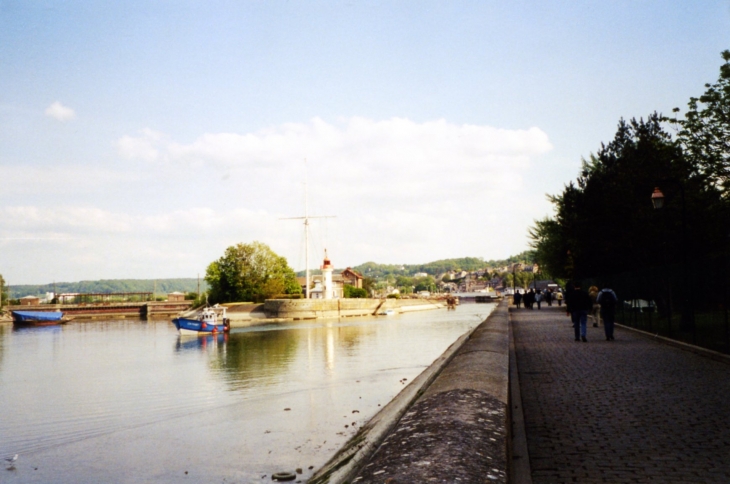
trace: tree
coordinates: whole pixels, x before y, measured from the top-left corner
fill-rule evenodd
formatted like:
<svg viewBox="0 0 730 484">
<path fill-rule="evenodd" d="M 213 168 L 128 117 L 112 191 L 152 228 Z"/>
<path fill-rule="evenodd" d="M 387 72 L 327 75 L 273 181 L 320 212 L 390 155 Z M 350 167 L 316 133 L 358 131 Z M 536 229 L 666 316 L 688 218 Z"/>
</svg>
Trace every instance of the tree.
<svg viewBox="0 0 730 484">
<path fill-rule="evenodd" d="M 7 286 L 5 281 L 2 275 L 0 275 L 0 308 L 4 307 L 7 304 L 8 298 Z"/>
<path fill-rule="evenodd" d="M 555 217 L 535 222 L 529 233 L 540 264 L 554 277 L 580 278 L 610 274 L 681 261 L 684 254 L 705 255 L 720 251 L 726 242 L 722 233 L 727 221 L 727 204 L 722 204 L 719 192 L 696 165 L 684 155 L 682 148 L 662 129 L 660 117 L 655 113 L 644 119 L 620 120 L 615 138 L 584 162 L 578 179 L 568 184 L 561 194 L 549 197 L 555 208 Z M 650 196 L 655 186 L 661 186 L 667 198 L 667 207 L 659 214 L 651 207 Z M 684 244 L 680 235 L 684 230 L 702 244 Z M 692 214 L 685 227 L 680 216 L 683 194 L 686 213 Z"/>
<path fill-rule="evenodd" d="M 343 288 L 343 296 L 346 298 L 368 298 L 368 291 L 363 288 L 358 288 L 351 285 L 345 284 Z"/>
<path fill-rule="evenodd" d="M 662 118 L 678 126 L 677 138 L 687 155 L 713 183 L 721 189 L 726 199 L 730 194 L 730 51 L 726 50 L 721 53 L 724 63 L 720 68 L 720 77 L 715 84 L 705 84 L 706 92 L 698 98 L 692 96 L 688 104 L 688 110 L 683 119 L 678 119 L 675 114 L 681 110 L 674 108 L 675 118 Z"/>
<path fill-rule="evenodd" d="M 367 277 L 363 277 L 362 282 L 362 287 L 366 292 L 367 294 L 371 294 L 376 288 L 377 282 L 375 278 L 365 276 Z"/>
<path fill-rule="evenodd" d="M 415 279 L 415 291 L 418 292 L 423 291 L 436 292 L 436 284 L 434 279 L 431 275 L 426 277 Z"/>
<path fill-rule="evenodd" d="M 239 244 L 227 248 L 223 256 L 209 265 L 206 271 L 205 279 L 209 286 L 209 302 L 214 303 L 222 303 L 236 301 L 248 301 L 259 302 L 278 294 L 301 294 L 301 288 L 297 281 L 294 271 L 289 267 L 286 259 L 273 252 L 266 244 L 256 241 L 249 244 Z"/>
</svg>

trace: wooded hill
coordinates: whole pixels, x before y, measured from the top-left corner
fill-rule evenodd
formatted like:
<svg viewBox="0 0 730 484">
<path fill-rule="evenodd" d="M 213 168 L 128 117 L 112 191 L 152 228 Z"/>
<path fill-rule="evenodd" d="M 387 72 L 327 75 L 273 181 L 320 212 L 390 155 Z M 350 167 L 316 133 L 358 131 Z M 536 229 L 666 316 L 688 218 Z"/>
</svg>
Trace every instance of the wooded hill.
<svg viewBox="0 0 730 484">
<path fill-rule="evenodd" d="M 465 271 L 469 272 L 486 269 L 494 269 L 518 262 L 532 263 L 534 259 L 534 251 L 526 251 L 503 260 L 492 260 L 486 261 L 482 258 L 476 257 L 469 257 L 440 260 L 423 264 L 378 264 L 374 262 L 366 262 L 353 268 L 364 276 L 373 278 L 377 280 L 391 275 L 398 276 L 402 275 L 409 276 L 422 272 L 434 276 L 450 271 Z"/>
<path fill-rule="evenodd" d="M 59 282 L 41 285 L 9 285 L 8 290 L 10 299 L 15 299 L 30 295 L 43 296 L 47 293 L 54 291 L 58 294 L 69 293 L 112 293 L 135 292 L 154 292 L 158 295 L 162 295 L 177 291 L 185 293 L 198 291 L 198 278 L 175 278 L 170 279 L 143 280 L 132 279 L 105 280 L 72 282 Z M 201 277 L 200 284 L 201 292 L 207 290 L 207 285 Z"/>
</svg>

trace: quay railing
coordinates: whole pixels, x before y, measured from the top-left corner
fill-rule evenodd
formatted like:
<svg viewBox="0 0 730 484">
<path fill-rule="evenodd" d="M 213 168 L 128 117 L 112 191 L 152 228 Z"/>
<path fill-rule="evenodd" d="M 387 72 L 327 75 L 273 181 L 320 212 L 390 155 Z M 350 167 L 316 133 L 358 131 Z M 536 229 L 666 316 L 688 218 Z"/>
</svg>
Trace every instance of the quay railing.
<svg viewBox="0 0 730 484">
<path fill-rule="evenodd" d="M 724 353 L 730 354 L 730 314 L 728 310 L 730 303 L 730 257 L 725 256 L 696 261 L 685 267 L 681 264 L 662 266 L 582 280 L 584 290 L 595 284 L 598 288 L 609 287 L 615 291 L 619 299 L 615 321 L 622 324 L 676 340 Z"/>
</svg>

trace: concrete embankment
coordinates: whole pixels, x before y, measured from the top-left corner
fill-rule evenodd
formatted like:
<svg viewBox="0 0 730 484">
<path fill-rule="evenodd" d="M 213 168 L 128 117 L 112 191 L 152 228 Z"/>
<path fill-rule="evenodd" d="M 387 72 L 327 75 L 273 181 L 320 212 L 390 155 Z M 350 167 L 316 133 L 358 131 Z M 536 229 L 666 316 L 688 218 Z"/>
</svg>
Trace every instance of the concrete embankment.
<svg viewBox="0 0 730 484">
<path fill-rule="evenodd" d="M 508 306 L 506 302 L 499 305 L 486 320 L 470 333 L 463 336 L 372 419 L 324 466 L 308 482 L 312 484 L 369 483 L 457 482 L 462 483 L 507 482 L 510 442 L 508 432 L 510 345 Z"/>
<path fill-rule="evenodd" d="M 146 302 L 106 302 L 71 304 L 49 304 L 16 306 L 4 307 L 8 312 L 12 310 L 19 311 L 62 311 L 67 316 L 73 317 L 74 321 L 105 319 L 162 319 L 174 317 L 180 312 L 190 308 L 192 301 L 169 302 L 165 301 L 148 301 Z"/>
<path fill-rule="evenodd" d="M 362 299 L 304 300 L 296 300 L 272 299 L 259 304 L 247 303 L 233 303 L 227 304 L 227 315 L 233 328 L 292 321 L 330 318 L 335 319 L 346 317 L 382 315 L 387 309 L 391 309 L 397 314 L 413 311 L 438 309 L 447 307 L 445 301 L 436 299 Z"/>
</svg>

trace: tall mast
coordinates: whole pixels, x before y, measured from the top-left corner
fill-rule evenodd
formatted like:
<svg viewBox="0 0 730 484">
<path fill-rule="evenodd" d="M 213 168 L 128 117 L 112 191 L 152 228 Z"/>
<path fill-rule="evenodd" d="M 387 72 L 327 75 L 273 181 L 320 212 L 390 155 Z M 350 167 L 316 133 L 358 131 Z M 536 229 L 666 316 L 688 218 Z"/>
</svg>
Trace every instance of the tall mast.
<svg viewBox="0 0 730 484">
<path fill-rule="evenodd" d="M 306 159 L 305 162 L 305 172 L 304 195 L 304 202 L 305 200 L 304 209 L 305 241 L 305 299 L 309 299 L 310 282 L 309 259 L 309 230 L 308 207 L 308 189 L 307 185 L 308 181 L 308 174 L 306 168 Z"/>
<path fill-rule="evenodd" d="M 308 176 L 306 168 L 306 158 L 305 161 L 304 203 L 304 217 L 289 217 L 279 219 L 281 220 L 286 220 L 293 219 L 304 220 L 305 232 L 305 298 L 309 300 L 310 290 L 310 280 L 309 257 L 309 220 L 312 218 L 335 218 L 335 216 L 308 216 L 308 190 L 307 188 Z"/>
</svg>

